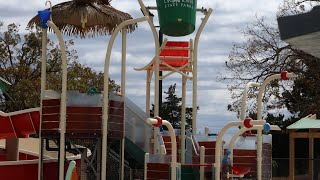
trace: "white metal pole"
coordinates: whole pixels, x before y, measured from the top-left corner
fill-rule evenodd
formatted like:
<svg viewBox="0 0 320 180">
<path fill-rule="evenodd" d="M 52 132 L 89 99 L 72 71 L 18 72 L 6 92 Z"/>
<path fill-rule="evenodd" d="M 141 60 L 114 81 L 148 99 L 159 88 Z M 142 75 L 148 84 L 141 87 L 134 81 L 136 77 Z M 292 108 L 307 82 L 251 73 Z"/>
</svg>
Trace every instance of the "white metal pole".
<svg viewBox="0 0 320 180">
<path fill-rule="evenodd" d="M 242 127 L 241 129 L 234 134 L 229 144 L 229 148 L 230 152 L 231 152 L 229 156 L 232 164 L 233 164 L 233 151 L 235 143 L 239 136 L 243 134 L 245 132 L 249 130 L 254 128 L 255 127 L 250 128 Z"/>
<path fill-rule="evenodd" d="M 160 148 L 160 153 L 161 155 L 165 155 L 166 154 L 166 150 L 165 145 L 161 145 Z"/>
<path fill-rule="evenodd" d="M 238 126 L 242 126 L 243 124 L 243 122 L 239 121 L 235 122 L 231 122 L 224 126 L 221 131 L 220 131 L 216 140 L 215 153 L 215 180 L 220 180 L 220 171 L 221 167 L 220 166 L 221 162 L 220 161 L 221 149 L 223 141 L 223 139 L 222 139 L 225 132 L 231 127 Z"/>
<path fill-rule="evenodd" d="M 61 51 L 62 57 L 61 55 L 62 61 L 62 86 L 61 95 L 60 116 L 60 126 L 59 124 L 60 132 L 60 149 L 59 154 L 60 152 L 59 161 L 59 180 L 63 180 L 64 178 L 64 169 L 65 149 L 65 142 L 66 122 L 66 101 L 67 81 L 67 62 L 66 49 L 65 44 L 60 31 L 54 23 L 50 21 L 46 22 L 52 29 L 56 34 L 59 41 L 60 49 L 61 47 Z"/>
<path fill-rule="evenodd" d="M 148 169 L 149 157 L 149 153 L 145 153 L 145 154 L 144 158 L 145 156 L 144 160 L 145 158 L 144 163 L 144 180 L 147 180 L 147 173 Z"/>
<path fill-rule="evenodd" d="M 177 160 L 177 145 L 175 132 L 171 123 L 166 120 L 162 120 L 162 125 L 166 126 L 169 131 L 171 140 L 172 151 L 171 158 L 171 180 L 176 180 L 176 176 Z M 157 119 L 149 118 L 146 121 L 147 123 L 151 125 L 159 123 Z"/>
<path fill-rule="evenodd" d="M 108 118 L 109 98 L 108 94 L 109 90 L 109 69 L 111 53 L 114 42 L 117 35 L 122 28 L 128 25 L 148 20 L 148 17 L 140 17 L 142 18 L 133 19 L 125 21 L 118 25 L 117 27 L 111 35 L 106 54 L 104 70 L 104 81 L 103 102 L 103 112 L 102 133 L 102 151 L 101 172 L 101 180 L 103 180 L 107 179 L 106 171 L 106 167 L 107 159 L 106 161 L 107 155 L 107 138 Z"/>
<path fill-rule="evenodd" d="M 193 94 L 192 105 L 193 103 L 192 109 L 193 107 L 192 114 L 192 131 L 193 135 L 195 135 L 197 130 L 197 106 L 198 108 L 197 101 L 197 80 L 198 76 L 197 71 L 197 65 L 198 47 L 200 36 L 206 23 L 212 12 L 212 9 L 210 8 L 203 19 L 201 24 L 197 32 L 194 43 L 193 63 Z"/>
<path fill-rule="evenodd" d="M 250 83 L 247 83 L 244 89 L 242 99 L 241 109 L 240 116 L 240 120 L 244 120 L 246 117 L 246 103 L 247 99 L 248 91 L 250 87 L 258 87 L 261 85 L 258 83 L 252 82 L 248 82 Z"/>
<path fill-rule="evenodd" d="M 47 28 L 44 29 L 42 29 L 42 55 L 41 60 L 42 58 L 41 65 L 41 86 L 40 105 L 40 118 L 39 137 L 39 141 L 40 139 L 39 148 L 39 155 L 43 154 L 42 149 L 42 141 L 41 137 L 42 115 L 42 102 L 44 98 L 44 94 L 46 87 L 46 74 L 47 56 Z M 38 179 L 41 180 L 42 180 L 42 157 L 39 156 L 38 173 Z"/>
<path fill-rule="evenodd" d="M 157 116 L 159 115 L 159 60 L 160 48 L 160 44 L 158 39 L 158 35 L 153 23 L 150 18 L 148 18 L 147 21 L 149 25 L 152 32 L 154 38 L 155 48 L 155 55 L 156 53 L 155 60 L 154 65 L 153 65 L 155 77 L 155 83 L 154 104 L 154 115 Z M 154 152 L 155 154 L 159 153 L 158 144 L 158 138 L 157 138 L 159 134 L 159 128 L 154 128 Z M 142 11 L 145 16 L 149 17 L 149 12 L 146 9 L 146 8 L 143 3 L 142 0 L 138 0 L 140 6 Z"/>
<path fill-rule="evenodd" d="M 276 74 L 269 77 L 265 80 L 261 86 L 260 90 L 259 90 L 257 106 L 257 119 L 262 119 L 262 101 L 263 95 L 265 91 L 267 85 L 273 80 L 277 79 L 281 79 L 281 74 Z M 262 156 L 262 130 L 258 130 L 257 132 L 258 138 L 257 152 L 258 160 L 257 158 L 258 164 L 258 170 L 257 168 L 258 176 L 258 180 L 261 180 L 262 177 L 261 176 L 262 168 L 261 170 Z M 296 77 L 296 75 L 292 73 L 287 73 L 286 76 L 288 78 L 292 78 Z"/>
<path fill-rule="evenodd" d="M 171 168 L 171 180 L 176 180 L 176 176 L 177 160 L 177 150 L 176 137 L 175 132 L 171 124 L 171 123 L 166 120 L 164 120 L 163 119 L 162 124 L 167 127 L 170 133 L 172 149 L 172 153 Z"/>
<path fill-rule="evenodd" d="M 150 96 L 151 80 L 151 71 L 149 70 L 147 70 L 146 85 L 146 111 L 147 117 L 150 117 Z M 150 141 L 149 136 L 145 136 L 146 148 L 146 152 L 149 152 L 150 154 Z M 146 126 L 145 131 L 146 134 L 148 132 L 148 128 Z"/>
<path fill-rule="evenodd" d="M 280 74 L 276 74 L 274 75 L 273 75 L 269 77 L 263 82 L 261 86 L 258 94 L 257 111 L 257 119 L 262 119 L 262 98 L 267 85 L 273 80 L 282 78 Z"/>
<path fill-rule="evenodd" d="M 200 159 L 200 164 L 205 164 L 205 148 L 206 147 L 202 146 L 200 148 L 200 155 L 199 153 Z M 204 180 L 205 178 L 204 173 L 205 175 L 205 168 L 204 166 L 200 166 L 200 180 Z"/>
<path fill-rule="evenodd" d="M 150 97 L 151 81 L 151 70 L 147 70 L 146 85 L 146 113 L 148 116 L 149 118 L 150 116 Z"/>
<path fill-rule="evenodd" d="M 122 30 L 122 62 L 121 85 L 121 93 L 123 97 L 126 97 L 126 60 L 126 46 L 127 30 L 128 29 L 124 28 Z M 121 146 L 121 174 L 120 176 L 121 180 L 124 180 L 124 159 L 125 143 L 125 139 L 123 136 L 121 143 L 122 143 Z M 123 131 L 125 137 L 125 123 L 123 123 Z M 125 100 L 124 103 L 126 103 Z M 125 111 L 123 112 L 125 113 Z M 125 114 L 124 115 L 125 118 Z"/>
<path fill-rule="evenodd" d="M 262 180 L 262 134 L 263 126 L 260 126 L 260 128 L 257 128 L 257 177 L 258 175 L 257 179 L 259 180 Z"/>
<path fill-rule="evenodd" d="M 181 164 L 184 164 L 185 162 L 185 156 L 186 136 L 186 81 L 187 81 L 186 77 L 183 76 L 182 79 L 182 98 L 181 121 L 181 144 L 180 149 L 181 149 L 180 153 L 181 157 Z"/>
<path fill-rule="evenodd" d="M 273 75 L 267 78 L 263 83 L 260 88 L 258 96 L 257 109 L 257 119 L 262 119 L 262 101 L 263 95 L 267 85 L 273 80 L 277 79 L 281 79 L 281 74 L 277 74 Z M 287 73 L 287 78 L 295 78 L 296 76 L 295 74 L 291 73 Z"/>
</svg>

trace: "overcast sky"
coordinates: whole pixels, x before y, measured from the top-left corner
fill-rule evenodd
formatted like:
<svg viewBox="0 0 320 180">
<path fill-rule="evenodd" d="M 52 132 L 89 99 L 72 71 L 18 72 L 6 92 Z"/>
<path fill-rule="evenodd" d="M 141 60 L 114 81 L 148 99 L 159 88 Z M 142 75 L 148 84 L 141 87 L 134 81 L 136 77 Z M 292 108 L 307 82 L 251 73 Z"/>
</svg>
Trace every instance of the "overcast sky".
<svg viewBox="0 0 320 180">
<path fill-rule="evenodd" d="M 228 59 L 228 55 L 234 42 L 241 42 L 244 40 L 243 36 L 240 32 L 247 24 L 254 21 L 256 16 L 264 16 L 270 20 L 275 20 L 276 12 L 282 0 L 202 0 L 198 0 L 198 7 L 212 8 L 213 12 L 204 30 L 200 39 L 198 57 L 198 104 L 200 108 L 198 115 L 198 128 L 202 130 L 204 126 L 209 126 L 212 132 L 216 132 L 220 128 L 229 121 L 237 119 L 236 114 L 227 111 L 227 106 L 231 101 L 230 95 L 227 89 L 228 84 L 222 82 L 218 82 L 216 75 L 219 73 L 225 73 L 224 64 Z M 147 64 L 154 57 L 154 45 L 152 35 L 147 23 L 142 23 L 134 33 L 128 35 L 127 58 L 127 96 L 131 99 L 143 109 L 145 109 L 145 81 L 146 73 L 134 71 L 133 67 L 141 67 Z M 19 23 L 23 33 L 27 23 L 39 10 L 45 9 L 45 0 L 0 0 L 0 21 L 4 21 L 5 25 L 9 23 Z M 99 37 L 88 39 L 75 39 L 75 48 L 78 52 L 81 62 L 99 71 L 103 70 L 105 54 L 108 43 L 109 37 Z M 142 16 L 137 0 L 113 0 L 111 3 L 115 8 L 131 14 L 134 19 Z M 112 53 L 111 68 L 111 77 L 120 85 L 121 44 L 118 37 Z M 177 82 L 177 94 L 181 97 L 181 76 L 176 75 L 165 79 L 163 89 L 167 90 L 168 86 Z M 192 81 L 187 81 L 187 104 L 191 107 L 192 97 Z M 155 0 L 144 0 L 146 6 L 155 6 Z M 178 39 L 187 41 L 195 35 L 194 34 Z M 197 25 L 200 25 L 200 18 L 204 16 L 198 12 L 197 17 Z M 63 0 L 51 0 L 53 5 L 65 1 Z M 170 40 L 178 40 L 171 37 L 164 37 Z M 155 24 L 157 25 L 157 18 L 155 18 Z"/>
</svg>

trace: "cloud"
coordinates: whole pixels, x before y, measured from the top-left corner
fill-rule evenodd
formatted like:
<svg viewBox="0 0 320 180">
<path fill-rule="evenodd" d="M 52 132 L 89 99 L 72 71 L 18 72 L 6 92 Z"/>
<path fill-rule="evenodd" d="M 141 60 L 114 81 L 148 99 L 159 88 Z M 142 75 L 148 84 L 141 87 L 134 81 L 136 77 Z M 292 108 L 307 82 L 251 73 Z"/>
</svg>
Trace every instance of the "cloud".
<svg viewBox="0 0 320 180">
<path fill-rule="evenodd" d="M 248 0 L 227 1 L 222 0 L 198 1 L 198 7 L 213 8 L 213 13 L 208 22 L 200 38 L 198 57 L 198 104 L 200 108 L 198 115 L 198 125 L 199 129 L 203 129 L 204 125 L 219 129 L 229 121 L 236 119 L 236 114 L 227 111 L 227 106 L 231 101 L 230 95 L 227 89 L 227 84 L 217 81 L 217 73 L 225 73 L 224 62 L 228 60 L 228 55 L 234 42 L 240 42 L 244 40 L 242 34 L 238 31 L 245 27 L 249 23 L 255 20 L 256 13 L 260 16 L 267 16 L 270 20 L 274 19 L 280 0 L 270 0 L 266 1 Z M 143 109 L 145 109 L 145 85 L 146 73 L 134 71 L 133 67 L 141 67 L 147 64 L 154 56 L 154 46 L 153 37 L 148 24 L 145 22 L 139 25 L 137 30 L 127 36 L 127 95 L 131 99 Z M 24 1 L 23 7 L 20 0 L 13 0 L 9 1 L 0 1 L 0 21 L 5 21 L 5 24 L 14 23 L 20 23 L 22 32 L 26 32 L 24 29 L 28 21 L 36 14 L 38 10 L 45 9 L 44 1 Z M 98 71 L 104 71 L 104 63 L 109 37 L 96 37 L 88 39 L 75 39 L 75 48 L 78 52 L 80 61 Z M 121 39 L 119 35 L 116 40 L 113 49 L 111 57 L 110 70 L 111 78 L 120 84 L 121 79 Z M 111 3 L 115 8 L 130 14 L 135 18 L 143 16 L 137 1 L 127 1 L 112 1 Z M 164 80 L 164 92 L 172 84 L 177 83 L 177 94 L 181 94 L 181 76 L 176 74 Z M 190 107 L 192 103 L 192 81 L 187 81 L 187 103 Z M 170 40 L 189 40 L 189 38 L 194 37 L 195 33 L 182 38 L 178 38 L 166 37 Z M 145 6 L 155 6 L 155 0 L 144 0 Z M 197 28 L 201 22 L 200 18 L 204 16 L 200 13 L 197 13 Z M 154 21 L 155 25 L 158 25 L 157 11 L 151 11 L 155 14 Z M 53 5 L 67 0 L 52 0 Z M 54 40 L 55 36 L 50 36 Z M 153 89 L 151 93 L 153 97 Z"/>
</svg>

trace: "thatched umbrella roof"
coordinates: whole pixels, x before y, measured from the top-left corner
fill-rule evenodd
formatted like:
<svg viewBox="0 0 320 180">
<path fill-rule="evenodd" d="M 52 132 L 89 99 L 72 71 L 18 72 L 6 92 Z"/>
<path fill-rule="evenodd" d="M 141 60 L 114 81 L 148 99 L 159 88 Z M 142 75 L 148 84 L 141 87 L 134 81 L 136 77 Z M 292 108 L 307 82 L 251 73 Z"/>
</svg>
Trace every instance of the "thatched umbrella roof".
<svg viewBox="0 0 320 180">
<path fill-rule="evenodd" d="M 52 7 L 52 19 L 56 26 L 60 29 L 63 34 L 79 36 L 83 37 L 87 36 L 92 37 L 96 35 L 110 35 L 117 26 L 124 21 L 132 18 L 129 14 L 120 11 L 114 8 L 110 4 L 110 0 L 74 0 L 72 1 L 64 2 L 56 5 Z M 28 24 L 28 27 L 34 27 L 34 25 L 41 28 L 41 23 L 38 15 L 37 15 L 31 19 Z M 128 26 L 128 32 L 134 31 L 138 24 Z M 84 20 L 87 23 L 83 23 Z"/>
</svg>

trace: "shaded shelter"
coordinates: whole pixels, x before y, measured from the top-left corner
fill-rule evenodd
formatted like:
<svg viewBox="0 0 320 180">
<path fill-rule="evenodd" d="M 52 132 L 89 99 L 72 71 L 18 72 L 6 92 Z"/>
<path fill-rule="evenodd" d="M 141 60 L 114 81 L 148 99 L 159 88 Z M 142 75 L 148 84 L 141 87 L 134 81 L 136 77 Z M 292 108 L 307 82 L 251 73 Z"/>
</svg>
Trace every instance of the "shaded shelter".
<svg viewBox="0 0 320 180">
<path fill-rule="evenodd" d="M 314 170 L 314 153 L 315 155 L 314 148 L 314 139 L 316 138 L 320 138 L 320 120 L 316 118 L 314 114 L 313 116 L 309 116 L 298 121 L 287 127 L 287 128 L 289 132 L 289 178 L 290 180 L 294 180 L 295 178 L 295 140 L 299 138 L 308 139 L 309 139 L 309 144 L 308 169 L 308 176 L 310 180 L 315 179 L 313 178 L 315 173 Z"/>
<path fill-rule="evenodd" d="M 110 5 L 110 0 L 73 0 L 54 5 L 52 8 L 52 20 L 62 33 L 66 35 L 73 36 L 71 35 L 83 37 L 87 36 L 90 37 L 104 35 L 110 35 L 117 26 L 124 21 L 131 19 L 133 18 L 127 13 L 118 10 L 114 8 Z M 36 26 L 41 28 L 41 22 L 38 14 L 29 21 L 28 28 Z M 134 24 L 127 27 L 127 31 L 131 32 L 135 30 L 138 24 Z"/>
</svg>

